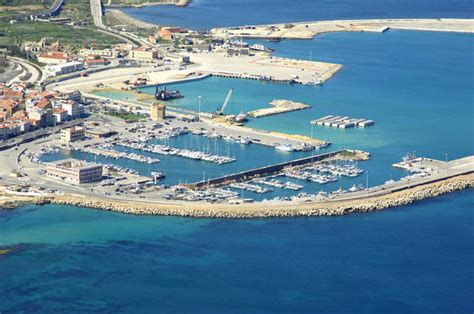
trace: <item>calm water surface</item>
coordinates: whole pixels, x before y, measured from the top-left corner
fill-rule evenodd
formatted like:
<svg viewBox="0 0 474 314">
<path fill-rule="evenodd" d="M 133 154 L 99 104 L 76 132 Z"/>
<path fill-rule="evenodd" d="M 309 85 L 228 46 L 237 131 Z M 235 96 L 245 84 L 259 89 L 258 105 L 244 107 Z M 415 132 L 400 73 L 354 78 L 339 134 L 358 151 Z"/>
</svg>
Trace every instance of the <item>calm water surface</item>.
<svg viewBox="0 0 474 314">
<path fill-rule="evenodd" d="M 61 206 L 25 207 L 15 211 L 0 211 L 0 245 L 24 243 L 23 251 L 0 258 L 0 310 L 7 312 L 69 312 L 73 309 L 80 312 L 187 313 L 434 313 L 470 313 L 474 305 L 472 298 L 474 292 L 473 201 L 471 193 L 466 191 L 383 212 L 337 217 L 257 220 L 214 220 L 161 217 L 140 217 L 83 208 Z"/>
<path fill-rule="evenodd" d="M 205 30 L 216 27 L 305 21 L 355 19 L 386 18 L 439 18 L 443 17 L 472 18 L 474 14 L 474 2 L 470 0 L 383 0 L 298 0 L 289 2 L 284 0 L 193 0 L 189 7 L 181 8 L 173 6 L 158 6 L 141 9 L 130 8 L 122 10 L 133 17 L 161 25 L 169 25 L 185 27 L 198 30 Z"/>
</svg>

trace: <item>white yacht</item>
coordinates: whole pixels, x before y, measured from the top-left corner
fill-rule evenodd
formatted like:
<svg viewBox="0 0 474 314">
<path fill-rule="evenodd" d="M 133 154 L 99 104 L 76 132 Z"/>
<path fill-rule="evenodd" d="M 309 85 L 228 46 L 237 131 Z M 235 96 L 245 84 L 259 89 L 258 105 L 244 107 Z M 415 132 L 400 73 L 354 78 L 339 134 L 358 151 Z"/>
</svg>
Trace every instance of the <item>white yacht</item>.
<svg viewBox="0 0 474 314">
<path fill-rule="evenodd" d="M 295 147 L 290 144 L 286 144 L 287 143 L 283 144 L 277 144 L 275 147 L 275 149 L 282 151 L 291 152 L 295 151 Z"/>
</svg>

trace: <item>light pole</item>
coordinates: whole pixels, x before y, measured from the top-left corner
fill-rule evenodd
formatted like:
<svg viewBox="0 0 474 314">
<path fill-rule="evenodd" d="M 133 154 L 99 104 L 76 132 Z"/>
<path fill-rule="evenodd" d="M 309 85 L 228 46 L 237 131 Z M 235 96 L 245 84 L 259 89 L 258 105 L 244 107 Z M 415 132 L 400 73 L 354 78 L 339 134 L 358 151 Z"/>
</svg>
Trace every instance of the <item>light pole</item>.
<svg viewBox="0 0 474 314">
<path fill-rule="evenodd" d="M 446 153 L 445 156 L 445 162 L 446 172 L 446 176 L 448 173 L 448 153 Z"/>
<path fill-rule="evenodd" d="M 368 192 L 369 188 L 369 172 L 370 171 L 366 170 L 366 189 Z"/>
</svg>

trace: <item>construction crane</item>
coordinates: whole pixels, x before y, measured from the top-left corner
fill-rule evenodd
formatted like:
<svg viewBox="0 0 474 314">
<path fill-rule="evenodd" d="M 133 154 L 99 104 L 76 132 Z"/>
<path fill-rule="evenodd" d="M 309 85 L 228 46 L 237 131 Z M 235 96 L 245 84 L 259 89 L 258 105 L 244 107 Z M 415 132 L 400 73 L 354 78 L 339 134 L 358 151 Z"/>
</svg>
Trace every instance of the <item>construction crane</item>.
<svg viewBox="0 0 474 314">
<path fill-rule="evenodd" d="M 228 93 L 222 106 L 218 107 L 216 113 L 216 115 L 223 115 L 224 113 L 225 108 L 226 108 L 229 102 L 233 92 L 233 89 L 231 88 Z"/>
</svg>

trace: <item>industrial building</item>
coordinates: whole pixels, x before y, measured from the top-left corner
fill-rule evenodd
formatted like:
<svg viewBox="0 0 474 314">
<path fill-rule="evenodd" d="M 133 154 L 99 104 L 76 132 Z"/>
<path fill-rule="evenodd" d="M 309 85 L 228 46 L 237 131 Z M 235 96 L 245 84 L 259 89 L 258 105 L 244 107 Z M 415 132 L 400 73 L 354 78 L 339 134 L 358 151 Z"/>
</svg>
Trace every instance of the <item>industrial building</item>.
<svg viewBox="0 0 474 314">
<path fill-rule="evenodd" d="M 62 75 L 75 72 L 80 71 L 84 69 L 83 63 L 81 62 L 66 62 L 68 63 L 64 63 L 55 65 L 45 66 L 46 73 L 50 76 L 55 76 Z"/>
</svg>

